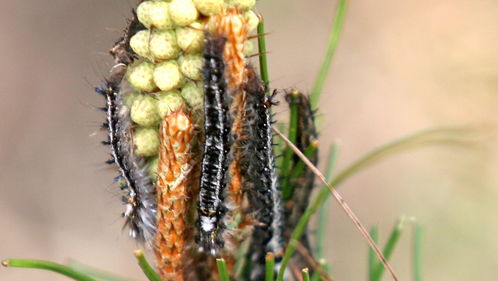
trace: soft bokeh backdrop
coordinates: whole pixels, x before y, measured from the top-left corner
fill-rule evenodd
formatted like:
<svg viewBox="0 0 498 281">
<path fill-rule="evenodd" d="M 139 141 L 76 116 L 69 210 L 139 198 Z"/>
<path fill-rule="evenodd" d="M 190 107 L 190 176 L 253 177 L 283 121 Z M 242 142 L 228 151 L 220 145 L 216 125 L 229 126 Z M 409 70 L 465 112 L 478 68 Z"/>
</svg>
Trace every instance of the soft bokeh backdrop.
<svg viewBox="0 0 498 281">
<path fill-rule="evenodd" d="M 120 193 L 111 181 L 115 174 L 102 163 L 108 158 L 108 151 L 98 143 L 106 136 L 95 132 L 105 116 L 93 108 L 105 102 L 92 91 L 111 67 L 111 60 L 106 52 L 120 33 L 135 1 L 109 0 L 68 1 L 64 0 L 0 1 L 0 56 L 4 64 L 0 72 L 0 230 L 0 257 L 40 258 L 63 262 L 70 258 L 140 280 L 144 280 L 131 254 L 136 245 L 122 231 Z M 485 125 L 491 135 L 497 122 L 498 94 L 498 3 L 493 0 L 358 0 L 350 1 L 343 33 L 320 104 L 322 157 L 326 155 L 329 145 L 336 140 L 342 142 L 338 170 L 373 148 L 385 142 L 421 129 L 443 125 Z M 441 281 L 472 280 L 496 280 L 498 273 L 498 204 L 497 141 L 486 137 L 481 145 L 470 147 L 434 147 L 413 151 L 390 159 L 359 174 L 341 187 L 342 194 L 366 225 L 380 224 L 382 242 L 399 214 L 416 217 L 424 226 L 424 279 Z M 258 9 L 266 18 L 272 86 L 278 88 L 296 87 L 305 91 L 310 89 L 323 55 L 336 1 L 260 0 Z M 366 243 L 336 204 L 332 203 L 326 250 L 335 280 L 366 280 Z M 62 277 L 42 271 L 0 268 L 0 280 L 67 280 Z M 393 265 L 402 280 L 410 280 L 409 239 L 407 232 L 393 258 Z M 287 111 L 283 103 L 276 111 L 279 118 L 285 119 Z"/>
</svg>

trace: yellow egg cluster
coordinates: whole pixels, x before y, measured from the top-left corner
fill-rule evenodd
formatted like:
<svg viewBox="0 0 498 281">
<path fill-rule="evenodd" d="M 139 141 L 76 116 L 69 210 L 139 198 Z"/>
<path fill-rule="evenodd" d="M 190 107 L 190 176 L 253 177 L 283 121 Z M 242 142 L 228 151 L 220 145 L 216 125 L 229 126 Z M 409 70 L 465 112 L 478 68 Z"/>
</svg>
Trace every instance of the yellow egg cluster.
<svg viewBox="0 0 498 281">
<path fill-rule="evenodd" d="M 135 33 L 130 40 L 130 47 L 135 53 L 140 58 L 127 69 L 126 79 L 135 90 L 124 97 L 124 103 L 130 110 L 130 118 L 136 125 L 133 141 L 137 155 L 149 158 L 150 173 L 154 176 L 154 164 L 157 159 L 159 140 L 158 130 L 160 121 L 179 108 L 183 108 L 187 110 L 202 110 L 203 100 L 203 62 L 204 34 L 208 28 L 210 19 L 222 13 L 232 7 L 243 13 L 250 31 L 254 31 L 259 23 L 259 17 L 251 10 L 255 4 L 255 0 L 150 0 L 141 2 L 136 11 L 138 19 L 146 28 Z M 244 51 L 247 54 L 254 52 L 253 43 L 247 42 Z"/>
</svg>

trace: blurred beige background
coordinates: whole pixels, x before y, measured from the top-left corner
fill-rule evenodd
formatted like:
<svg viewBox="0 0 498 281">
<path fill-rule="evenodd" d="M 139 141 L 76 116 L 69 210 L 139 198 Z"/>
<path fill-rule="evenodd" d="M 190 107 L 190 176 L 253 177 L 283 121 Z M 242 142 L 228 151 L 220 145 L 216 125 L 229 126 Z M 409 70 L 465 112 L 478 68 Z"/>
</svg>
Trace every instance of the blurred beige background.
<svg viewBox="0 0 498 281">
<path fill-rule="evenodd" d="M 102 134 L 92 135 L 105 116 L 93 108 L 105 102 L 92 91 L 109 69 L 111 61 L 106 52 L 119 35 L 134 2 L 130 0 L 80 1 L 54 0 L 0 1 L 0 56 L 4 64 L 0 72 L 0 257 L 40 258 L 63 262 L 70 258 L 144 281 L 132 255 L 135 245 L 121 229 L 119 190 L 111 181 L 116 174 L 105 167 L 108 151 L 98 143 L 106 137 Z M 373 148 L 389 140 L 425 128 L 443 125 L 479 124 L 495 127 L 498 121 L 498 3 L 494 0 L 375 0 L 350 1 L 344 29 L 321 102 L 323 125 L 321 142 L 324 156 L 329 145 L 338 138 L 341 142 L 339 169 Z M 366 225 L 380 224 L 382 242 L 398 215 L 415 216 L 424 226 L 424 280 L 497 280 L 498 272 L 498 172 L 497 144 L 488 141 L 481 146 L 471 148 L 437 147 L 421 149 L 392 158 L 359 174 L 340 188 L 342 193 Z M 310 90 L 326 46 L 327 35 L 336 1 L 260 0 L 257 10 L 266 16 L 272 86 L 278 88 L 297 87 L 303 90 Z M 327 257 L 333 268 L 334 281 L 366 280 L 366 244 L 351 223 L 333 201 L 326 248 Z M 0 268 L 0 280 L 68 280 L 62 277 L 42 271 Z M 393 265 L 402 280 L 410 280 L 409 239 L 408 231 L 393 257 Z M 287 111 L 283 106 L 276 111 L 284 119 Z"/>
</svg>

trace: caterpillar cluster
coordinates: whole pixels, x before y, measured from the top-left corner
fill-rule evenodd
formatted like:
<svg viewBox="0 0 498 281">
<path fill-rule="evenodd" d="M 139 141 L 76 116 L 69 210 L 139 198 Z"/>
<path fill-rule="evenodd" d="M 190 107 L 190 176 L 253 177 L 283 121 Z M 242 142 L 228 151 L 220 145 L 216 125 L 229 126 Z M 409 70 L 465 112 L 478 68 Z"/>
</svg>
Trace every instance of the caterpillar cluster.
<svg viewBox="0 0 498 281">
<path fill-rule="evenodd" d="M 234 248 L 229 248 L 226 244 L 251 238 L 249 253 L 252 270 L 251 280 L 261 280 L 264 269 L 266 252 L 274 252 L 278 264 L 283 251 L 282 210 L 272 142 L 271 98 L 267 94 L 266 87 L 246 59 L 249 32 L 255 29 L 258 19 L 251 10 L 254 3 L 243 6 L 244 1 L 233 1 L 236 5 L 219 1 L 219 6 L 204 6 L 203 1 L 174 0 L 170 1 L 141 1 L 124 35 L 111 50 L 116 62 L 111 75 L 96 91 L 106 97 L 106 122 L 103 127 L 108 130 L 108 140 L 102 143 L 110 146 L 112 158 L 108 163 L 116 166 L 121 174 L 116 179 L 126 193 L 123 199 L 125 206 L 124 217 L 130 236 L 150 246 L 156 254 L 160 274 L 168 280 L 176 276 L 189 276 L 190 261 L 205 257 L 204 264 L 212 267 L 213 256 L 223 256 L 227 261 L 235 260 Z M 184 8 L 179 3 L 192 6 L 195 2 L 194 10 Z"/>
</svg>

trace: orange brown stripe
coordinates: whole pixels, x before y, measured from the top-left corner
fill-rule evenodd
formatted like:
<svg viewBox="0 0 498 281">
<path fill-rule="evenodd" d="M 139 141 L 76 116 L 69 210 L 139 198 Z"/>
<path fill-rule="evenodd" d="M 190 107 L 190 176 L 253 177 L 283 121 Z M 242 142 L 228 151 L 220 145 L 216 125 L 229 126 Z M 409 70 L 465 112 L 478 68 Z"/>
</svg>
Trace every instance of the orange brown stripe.
<svg viewBox="0 0 498 281">
<path fill-rule="evenodd" d="M 232 8 L 217 17 L 217 31 L 218 35 L 225 36 L 227 40 L 224 51 L 224 58 L 226 65 L 226 69 L 227 77 L 229 92 L 238 90 L 247 81 L 246 66 L 246 61 L 244 53 L 244 45 L 248 38 L 248 27 L 247 22 L 241 13 Z"/>
<path fill-rule="evenodd" d="M 183 281 L 185 263 L 184 254 L 188 241 L 186 221 L 190 204 L 188 181 L 193 167 L 191 150 L 194 128 L 190 116 L 180 109 L 163 119 L 160 130 L 161 145 L 159 153 L 157 191 L 158 214 L 157 219 L 158 230 L 156 236 L 156 244 L 155 251 L 157 262 L 158 270 L 163 280 Z"/>
</svg>

